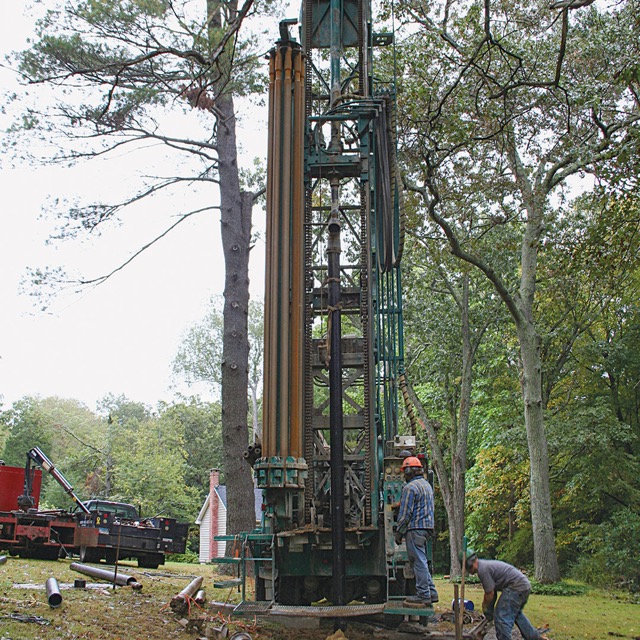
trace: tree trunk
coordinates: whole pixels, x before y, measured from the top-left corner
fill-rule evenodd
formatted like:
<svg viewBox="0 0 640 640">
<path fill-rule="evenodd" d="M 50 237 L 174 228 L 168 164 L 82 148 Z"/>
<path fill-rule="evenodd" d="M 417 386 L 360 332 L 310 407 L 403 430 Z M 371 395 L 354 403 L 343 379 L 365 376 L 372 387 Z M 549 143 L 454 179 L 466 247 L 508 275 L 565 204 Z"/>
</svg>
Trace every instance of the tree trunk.
<svg viewBox="0 0 640 640">
<path fill-rule="evenodd" d="M 542 388 L 542 372 L 541 341 L 534 323 L 534 305 L 536 288 L 538 249 L 544 226 L 544 211 L 547 194 L 538 182 L 535 189 L 522 163 L 514 136 L 510 137 L 509 157 L 512 172 L 527 212 L 527 217 L 521 245 L 521 273 L 519 298 L 511 309 L 515 322 L 522 360 L 522 390 L 525 422 L 530 460 L 530 492 L 534 553 L 535 578 L 543 583 L 557 582 L 560 577 L 553 529 L 549 477 L 549 458 L 544 423 L 544 408 Z"/>
<path fill-rule="evenodd" d="M 252 530 L 255 526 L 254 493 L 251 468 L 242 456 L 248 445 L 248 363 L 249 353 L 248 330 L 249 282 L 249 263 L 253 193 L 240 191 L 237 156 L 236 127 L 233 98 L 229 95 L 224 95 L 216 101 L 219 112 L 217 138 L 220 187 L 221 221 L 221 235 L 225 265 L 223 352 L 221 384 L 222 390 L 222 432 L 225 479 L 228 500 L 227 523 L 227 533 L 232 534 Z"/>
<path fill-rule="evenodd" d="M 448 403 L 451 407 L 451 467 L 448 473 L 444 454 L 437 437 L 436 425 L 429 417 L 409 383 L 407 387 L 411 401 L 415 407 L 426 431 L 431 450 L 432 464 L 437 477 L 449 524 L 450 561 L 450 575 L 455 576 L 461 575 L 461 564 L 459 557 L 462 550 L 465 522 L 464 508 L 466 491 L 465 482 L 467 466 L 468 432 L 475 356 L 480 341 L 484 333 L 483 328 L 473 337 L 469 314 L 470 288 L 469 274 L 465 273 L 462 282 L 462 290 L 459 294 L 448 281 L 447 287 L 455 301 L 460 313 L 460 325 L 462 340 L 462 360 L 460 394 L 457 407 L 453 399 Z M 453 391 L 449 396 L 453 398 Z"/>
<path fill-rule="evenodd" d="M 465 520 L 464 515 L 466 488 L 465 481 L 467 466 L 468 430 L 471 403 L 472 379 L 475 350 L 472 344 L 469 314 L 469 276 L 466 272 L 463 281 L 463 288 L 459 306 L 461 317 L 462 361 L 461 382 L 457 426 L 455 433 L 454 448 L 452 453 L 451 472 L 453 492 L 451 510 L 449 514 L 450 541 L 451 547 L 450 570 L 452 575 L 459 575 L 461 571 L 461 564 L 459 560 L 459 555 L 462 550 Z"/>
<path fill-rule="evenodd" d="M 542 394 L 540 339 L 532 323 L 524 321 L 517 326 L 522 362 L 522 382 L 524 405 L 524 413 L 530 461 L 530 478 L 531 512 L 533 532 L 535 577 L 539 582 L 546 583 L 557 582 L 560 576 L 557 560 L 552 518 L 549 477 L 549 461 L 547 443 L 544 427 L 544 418 Z"/>
</svg>

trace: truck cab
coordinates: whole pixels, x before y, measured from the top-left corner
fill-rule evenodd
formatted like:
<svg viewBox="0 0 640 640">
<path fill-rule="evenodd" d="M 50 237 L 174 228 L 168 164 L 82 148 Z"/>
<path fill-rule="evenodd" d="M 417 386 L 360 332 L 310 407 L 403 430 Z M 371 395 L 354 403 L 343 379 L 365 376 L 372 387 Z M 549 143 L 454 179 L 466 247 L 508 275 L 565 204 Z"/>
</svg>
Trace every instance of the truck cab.
<svg viewBox="0 0 640 640">
<path fill-rule="evenodd" d="M 129 504 L 98 499 L 86 501 L 84 504 L 93 516 L 96 513 L 102 514 L 105 517 L 112 517 L 113 519 L 133 521 L 140 521 L 139 513 L 135 506 Z"/>
</svg>

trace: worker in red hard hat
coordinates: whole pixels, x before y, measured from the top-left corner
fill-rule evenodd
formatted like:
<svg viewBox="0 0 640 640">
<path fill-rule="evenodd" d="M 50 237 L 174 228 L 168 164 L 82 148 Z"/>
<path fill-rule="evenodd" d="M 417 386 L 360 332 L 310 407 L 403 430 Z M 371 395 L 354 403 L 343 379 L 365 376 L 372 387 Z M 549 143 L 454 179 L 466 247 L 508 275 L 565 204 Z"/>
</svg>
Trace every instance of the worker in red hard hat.
<svg viewBox="0 0 640 640">
<path fill-rule="evenodd" d="M 434 527 L 434 496 L 432 487 L 425 478 L 422 463 L 417 457 L 409 456 L 403 460 L 402 467 L 406 484 L 402 490 L 395 536 L 396 543 L 400 545 L 404 537 L 406 541 L 407 552 L 410 564 L 415 576 L 416 586 L 416 594 L 405 599 L 405 604 L 412 606 L 427 606 L 438 601 L 438 595 L 429 570 L 426 553 L 428 540 L 433 537 Z"/>
</svg>

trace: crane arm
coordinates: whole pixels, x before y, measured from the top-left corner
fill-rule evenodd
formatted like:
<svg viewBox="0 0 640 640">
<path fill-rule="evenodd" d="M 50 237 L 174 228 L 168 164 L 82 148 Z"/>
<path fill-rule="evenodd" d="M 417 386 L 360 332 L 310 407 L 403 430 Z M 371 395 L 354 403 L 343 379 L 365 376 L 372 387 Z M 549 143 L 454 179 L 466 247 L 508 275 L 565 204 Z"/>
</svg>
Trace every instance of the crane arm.
<svg viewBox="0 0 640 640">
<path fill-rule="evenodd" d="M 39 447 L 33 447 L 27 454 L 28 459 L 32 460 L 44 470 L 54 477 L 54 478 L 79 507 L 83 511 L 90 516 L 90 512 L 84 504 L 73 491 L 73 488 L 60 471 L 58 471 L 52 462 Z"/>
</svg>

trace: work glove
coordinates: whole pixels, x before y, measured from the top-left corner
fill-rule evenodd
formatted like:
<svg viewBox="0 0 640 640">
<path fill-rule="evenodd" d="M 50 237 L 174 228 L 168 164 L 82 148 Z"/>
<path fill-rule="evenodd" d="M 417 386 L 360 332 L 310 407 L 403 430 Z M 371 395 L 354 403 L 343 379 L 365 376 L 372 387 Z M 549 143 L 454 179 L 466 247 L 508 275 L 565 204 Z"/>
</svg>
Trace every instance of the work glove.
<svg viewBox="0 0 640 640">
<path fill-rule="evenodd" d="M 403 535 L 399 533 L 396 533 L 395 536 L 395 541 L 398 546 L 402 543 Z"/>
<path fill-rule="evenodd" d="M 489 608 L 491 609 L 487 609 L 483 610 L 483 614 L 485 617 L 489 622 L 493 621 L 494 616 L 494 612 L 493 608 Z"/>
</svg>

